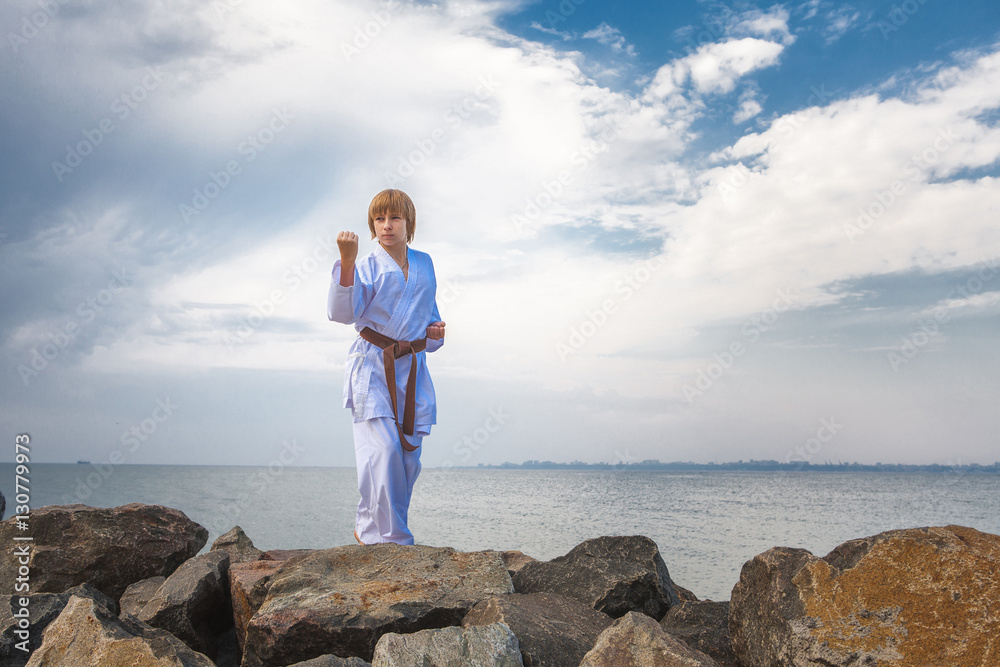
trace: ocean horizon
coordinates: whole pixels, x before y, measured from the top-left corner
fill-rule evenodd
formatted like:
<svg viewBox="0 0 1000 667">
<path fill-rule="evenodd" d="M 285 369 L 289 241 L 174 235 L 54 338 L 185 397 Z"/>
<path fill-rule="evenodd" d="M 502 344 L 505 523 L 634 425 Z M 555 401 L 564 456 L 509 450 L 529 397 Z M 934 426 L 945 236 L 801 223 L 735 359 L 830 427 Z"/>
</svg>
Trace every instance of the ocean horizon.
<svg viewBox="0 0 1000 667">
<path fill-rule="evenodd" d="M 955 524 L 1000 535 L 1000 475 L 960 472 L 678 471 L 485 468 L 425 468 L 417 481 L 410 510 L 410 524 L 418 543 L 464 550 L 518 550 L 542 561 L 561 555 L 584 540 L 605 535 L 645 535 L 656 542 L 674 581 L 704 599 L 727 600 L 744 562 L 774 546 L 802 547 L 821 557 L 845 541 L 893 529 Z M 354 468 L 311 468 L 251 466 L 51 463 L 29 465 L 29 507 L 76 503 L 108 508 L 137 501 L 177 508 L 210 531 L 207 550 L 218 536 L 239 524 L 259 549 L 325 548 L 353 543 L 353 520 L 358 497 Z M 0 487 L 7 500 L 6 519 L 15 513 L 15 464 L 0 463 Z"/>
</svg>

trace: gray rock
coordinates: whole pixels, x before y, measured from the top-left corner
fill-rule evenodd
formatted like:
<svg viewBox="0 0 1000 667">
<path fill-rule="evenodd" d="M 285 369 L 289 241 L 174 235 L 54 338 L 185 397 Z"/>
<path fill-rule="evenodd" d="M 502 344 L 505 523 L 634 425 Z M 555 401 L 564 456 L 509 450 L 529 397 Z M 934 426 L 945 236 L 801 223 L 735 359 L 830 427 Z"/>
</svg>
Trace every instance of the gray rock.
<svg viewBox="0 0 1000 667">
<path fill-rule="evenodd" d="M 138 617 L 145 606 L 149 602 L 166 579 L 166 577 L 160 576 L 145 579 L 130 585 L 123 594 L 119 601 L 120 613 L 122 615 L 129 614 Z"/>
<path fill-rule="evenodd" d="M 168 576 L 182 563 L 196 554 L 206 544 L 208 531 L 177 510 L 161 506 L 134 503 L 114 508 L 94 508 L 83 505 L 45 506 L 31 512 L 31 534 L 33 538 L 30 560 L 32 592 L 59 593 L 86 581 L 114 600 L 118 600 L 130 584 L 152 576 Z M 14 549 L 4 548 L 0 554 L 0 591 L 13 591 L 18 564 Z M 18 534 L 14 518 L 0 523 L 0 544 L 13 544 L 12 538 Z"/>
<path fill-rule="evenodd" d="M 86 665 L 96 667 L 127 665 L 141 665 L 145 667 L 215 667 L 213 662 L 203 655 L 193 651 L 167 631 L 151 628 L 130 615 L 120 619 L 92 600 L 73 595 L 60 615 L 46 628 L 41 646 L 31 656 L 26 667 L 64 667 L 68 665 Z"/>
<path fill-rule="evenodd" d="M 217 652 L 216 637 L 233 624 L 232 608 L 229 603 L 228 580 L 229 554 L 223 551 L 214 551 L 197 556 L 185 562 L 163 582 L 135 617 L 153 627 L 167 630 L 194 650 L 214 658 Z"/>
<path fill-rule="evenodd" d="M 552 592 L 574 598 L 614 618 L 620 617 L 629 611 L 639 611 L 659 621 L 671 606 L 680 603 L 668 571 L 655 543 L 645 536 L 606 536 L 585 541 L 566 554 L 546 562 L 530 562 L 525 564 L 512 577 L 517 593 Z"/>
<path fill-rule="evenodd" d="M 31 652 L 40 646 L 45 628 L 57 618 L 73 595 L 89 598 L 109 613 L 116 614 L 116 606 L 113 600 L 88 584 L 82 584 L 62 593 L 41 593 L 26 595 L 0 596 L 0 665 L 7 667 L 21 667 L 26 664 Z M 19 622 L 26 614 L 22 611 L 21 598 L 27 598 L 27 610 L 28 628 L 21 628 Z M 16 646 L 27 640 L 27 652 Z"/>
<path fill-rule="evenodd" d="M 469 609 L 485 597 L 514 590 L 500 556 L 495 552 L 459 552 L 449 548 L 379 544 L 366 546 L 354 545 L 332 548 L 289 559 L 268 578 L 265 598 L 248 623 L 244 643 L 244 667 L 292 663 L 327 654 L 371 660 L 377 640 L 387 632 L 403 633 L 458 624 Z"/>
<path fill-rule="evenodd" d="M 523 667 L 518 641 L 509 627 L 501 622 L 484 626 L 452 627 L 424 630 L 407 634 L 386 633 L 380 638 L 376 646 L 371 667 L 422 667 L 426 665 L 437 667 L 465 667 L 472 664 L 478 667 Z"/>
<path fill-rule="evenodd" d="M 594 646 L 579 663 L 579 667 L 718 667 L 718 663 L 708 656 L 691 648 L 662 629 L 657 622 L 648 616 L 637 612 L 630 612 L 617 620 L 599 636 Z"/>
<path fill-rule="evenodd" d="M 730 600 L 729 625 L 734 651 L 741 664 L 836 667 L 926 665 L 958 667 L 1000 664 L 1000 648 L 994 639 L 1000 632 L 1000 614 L 996 611 L 1000 593 L 1000 536 L 958 526 L 896 530 L 843 543 L 822 559 L 802 549 L 773 548 L 745 563 Z"/>
<path fill-rule="evenodd" d="M 371 663 L 365 661 L 357 657 L 343 658 L 331 654 L 296 663 L 289 667 L 371 667 Z"/>
<path fill-rule="evenodd" d="M 671 608 L 660 622 L 662 628 L 692 648 L 710 656 L 723 667 L 739 667 L 731 642 L 728 625 L 729 602 L 699 601 L 682 601 L 680 605 Z"/>
<path fill-rule="evenodd" d="M 255 561 L 264 553 L 255 547 L 253 543 L 240 526 L 236 526 L 229 531 L 215 540 L 210 551 L 222 550 L 230 555 L 230 565 L 234 564 Z"/>
<path fill-rule="evenodd" d="M 577 600 L 553 593 L 535 593 L 492 596 L 478 603 L 462 620 L 463 627 L 501 623 L 507 625 L 518 639 L 523 663 L 526 667 L 576 667 L 595 642 L 602 631 L 613 623 L 610 617 Z"/>
</svg>

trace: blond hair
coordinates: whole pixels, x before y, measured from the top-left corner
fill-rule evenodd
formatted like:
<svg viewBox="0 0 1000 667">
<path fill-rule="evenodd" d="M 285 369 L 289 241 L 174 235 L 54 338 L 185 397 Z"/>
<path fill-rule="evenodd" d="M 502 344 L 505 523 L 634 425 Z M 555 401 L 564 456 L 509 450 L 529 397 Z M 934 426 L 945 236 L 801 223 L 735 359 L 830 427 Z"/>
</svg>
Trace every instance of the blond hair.
<svg viewBox="0 0 1000 667">
<path fill-rule="evenodd" d="M 401 216 L 406 220 L 406 242 L 410 243 L 415 233 L 416 219 L 415 207 L 409 196 L 401 190 L 391 189 L 386 189 L 376 195 L 371 202 L 368 211 L 368 225 L 370 229 L 372 240 L 376 237 L 374 222 L 375 216 L 395 214 Z"/>
</svg>

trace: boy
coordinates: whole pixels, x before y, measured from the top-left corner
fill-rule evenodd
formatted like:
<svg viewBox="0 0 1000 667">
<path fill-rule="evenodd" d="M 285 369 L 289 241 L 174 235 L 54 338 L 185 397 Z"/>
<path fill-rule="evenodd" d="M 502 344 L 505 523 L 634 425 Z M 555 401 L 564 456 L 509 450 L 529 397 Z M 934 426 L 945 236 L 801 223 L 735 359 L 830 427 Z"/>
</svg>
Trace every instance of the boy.
<svg viewBox="0 0 1000 667">
<path fill-rule="evenodd" d="M 360 496 L 354 535 L 360 544 L 384 543 L 414 544 L 413 536 L 407 525 L 407 515 L 414 482 L 420 471 L 420 444 L 436 420 L 436 398 L 424 355 L 443 346 L 445 322 L 441 321 L 435 299 L 436 281 L 430 256 L 407 247 L 415 232 L 415 208 L 411 199 L 402 191 L 390 189 L 377 194 L 369 205 L 368 224 L 373 239 L 378 238 L 378 248 L 358 261 L 358 235 L 348 231 L 339 232 L 337 240 L 341 258 L 334 265 L 328 301 L 329 320 L 354 325 L 359 334 L 351 346 L 345 371 L 344 406 L 352 409 L 357 470 Z"/>
</svg>

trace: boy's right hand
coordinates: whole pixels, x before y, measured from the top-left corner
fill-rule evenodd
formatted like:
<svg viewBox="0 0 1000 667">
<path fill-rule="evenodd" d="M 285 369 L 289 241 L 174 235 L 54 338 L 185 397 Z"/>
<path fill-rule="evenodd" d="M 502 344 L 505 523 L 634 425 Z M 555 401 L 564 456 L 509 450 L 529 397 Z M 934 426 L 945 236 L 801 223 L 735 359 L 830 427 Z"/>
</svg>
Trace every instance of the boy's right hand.
<svg viewBox="0 0 1000 667">
<path fill-rule="evenodd" d="M 340 253 L 342 264 L 349 264 L 353 265 L 358 255 L 359 239 L 358 235 L 349 231 L 342 231 L 338 233 L 337 242 Z"/>
</svg>

